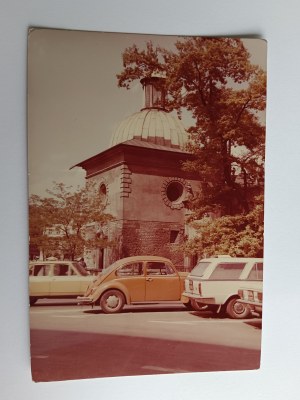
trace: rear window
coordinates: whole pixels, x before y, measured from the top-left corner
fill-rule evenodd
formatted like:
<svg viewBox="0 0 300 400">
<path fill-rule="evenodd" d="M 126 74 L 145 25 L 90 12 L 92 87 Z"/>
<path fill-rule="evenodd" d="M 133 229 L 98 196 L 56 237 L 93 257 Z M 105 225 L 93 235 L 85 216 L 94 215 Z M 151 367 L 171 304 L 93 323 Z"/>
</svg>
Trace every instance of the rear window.
<svg viewBox="0 0 300 400">
<path fill-rule="evenodd" d="M 202 277 L 207 268 L 210 264 L 210 262 L 199 262 L 193 269 L 191 272 L 191 275 L 198 276 L 198 277 Z"/>
<path fill-rule="evenodd" d="M 219 263 L 216 267 L 215 269 L 212 273 L 209 279 L 216 280 L 235 280 L 239 279 L 242 272 L 246 264 L 247 263 L 234 263 L 226 262 L 224 263 Z"/>
<path fill-rule="evenodd" d="M 248 280 L 263 280 L 263 264 L 262 262 L 258 262 L 254 264 L 251 270 L 247 279 Z"/>
</svg>

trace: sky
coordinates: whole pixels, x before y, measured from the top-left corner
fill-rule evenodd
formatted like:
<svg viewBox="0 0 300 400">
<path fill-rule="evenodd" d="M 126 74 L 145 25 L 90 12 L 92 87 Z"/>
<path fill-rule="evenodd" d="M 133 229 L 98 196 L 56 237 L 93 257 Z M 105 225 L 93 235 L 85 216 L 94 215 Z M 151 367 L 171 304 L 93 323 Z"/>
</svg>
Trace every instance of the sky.
<svg viewBox="0 0 300 400">
<path fill-rule="evenodd" d="M 134 43 L 141 48 L 148 40 L 167 48 L 172 48 L 178 37 L 174 36 L 144 35 L 46 29 L 34 29 L 29 33 L 28 40 L 28 171 L 29 193 L 47 197 L 47 189 L 53 188 L 53 182 L 62 182 L 75 188 L 85 184 L 85 171 L 80 168 L 69 169 L 74 165 L 101 152 L 109 147 L 111 137 L 118 126 L 126 117 L 140 110 L 143 106 L 143 92 L 139 82 L 134 83 L 130 90 L 118 88 L 116 75 L 122 71 L 122 52 Z M 266 68 L 266 42 L 261 40 L 243 39 L 245 44 L 251 55 L 252 62 Z M 188 129 L 189 118 L 183 118 L 184 125 Z"/>
</svg>

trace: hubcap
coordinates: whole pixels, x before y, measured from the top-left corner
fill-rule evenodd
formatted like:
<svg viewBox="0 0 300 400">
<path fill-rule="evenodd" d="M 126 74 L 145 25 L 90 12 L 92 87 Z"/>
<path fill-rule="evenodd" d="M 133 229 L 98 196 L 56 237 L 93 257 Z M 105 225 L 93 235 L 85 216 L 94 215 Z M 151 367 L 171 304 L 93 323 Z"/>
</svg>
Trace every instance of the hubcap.
<svg viewBox="0 0 300 400">
<path fill-rule="evenodd" d="M 243 313 L 245 309 L 243 304 L 236 302 L 234 304 L 234 308 L 233 306 L 235 313 L 240 314 L 242 314 Z"/>
<path fill-rule="evenodd" d="M 107 306 L 111 308 L 116 308 L 118 306 L 119 300 L 117 296 L 113 295 L 112 295 L 108 297 L 106 301 Z"/>
</svg>

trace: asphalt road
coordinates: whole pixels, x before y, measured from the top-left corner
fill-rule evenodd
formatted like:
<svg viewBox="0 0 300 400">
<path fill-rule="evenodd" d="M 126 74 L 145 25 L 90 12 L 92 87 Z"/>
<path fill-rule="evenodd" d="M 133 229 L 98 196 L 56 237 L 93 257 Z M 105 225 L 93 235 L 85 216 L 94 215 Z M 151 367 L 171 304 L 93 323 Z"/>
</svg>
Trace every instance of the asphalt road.
<svg viewBox="0 0 300 400">
<path fill-rule="evenodd" d="M 32 372 L 33 380 L 37 382 L 120 376 L 232 370 L 247 370 L 260 368 L 261 319 L 237 320 L 215 318 L 210 312 L 189 312 L 180 304 L 127 306 L 122 313 L 114 315 L 106 315 L 98 308 L 92 309 L 88 306 L 78 306 L 72 301 L 54 301 L 44 300 L 30 308 L 31 338 Z"/>
</svg>

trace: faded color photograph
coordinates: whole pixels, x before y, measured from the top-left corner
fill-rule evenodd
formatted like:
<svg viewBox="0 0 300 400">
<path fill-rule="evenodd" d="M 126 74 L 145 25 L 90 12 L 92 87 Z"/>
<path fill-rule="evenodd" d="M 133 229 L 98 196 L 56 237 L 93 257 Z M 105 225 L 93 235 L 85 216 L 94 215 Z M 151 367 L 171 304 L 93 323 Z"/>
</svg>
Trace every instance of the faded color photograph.
<svg viewBox="0 0 300 400">
<path fill-rule="evenodd" d="M 144 35 L 32 28 L 28 31 L 28 181 L 29 203 L 29 304 L 32 380 L 42 382 L 110 377 L 218 371 L 254 370 L 260 368 L 263 295 L 264 188 L 267 41 L 255 38 Z"/>
</svg>

